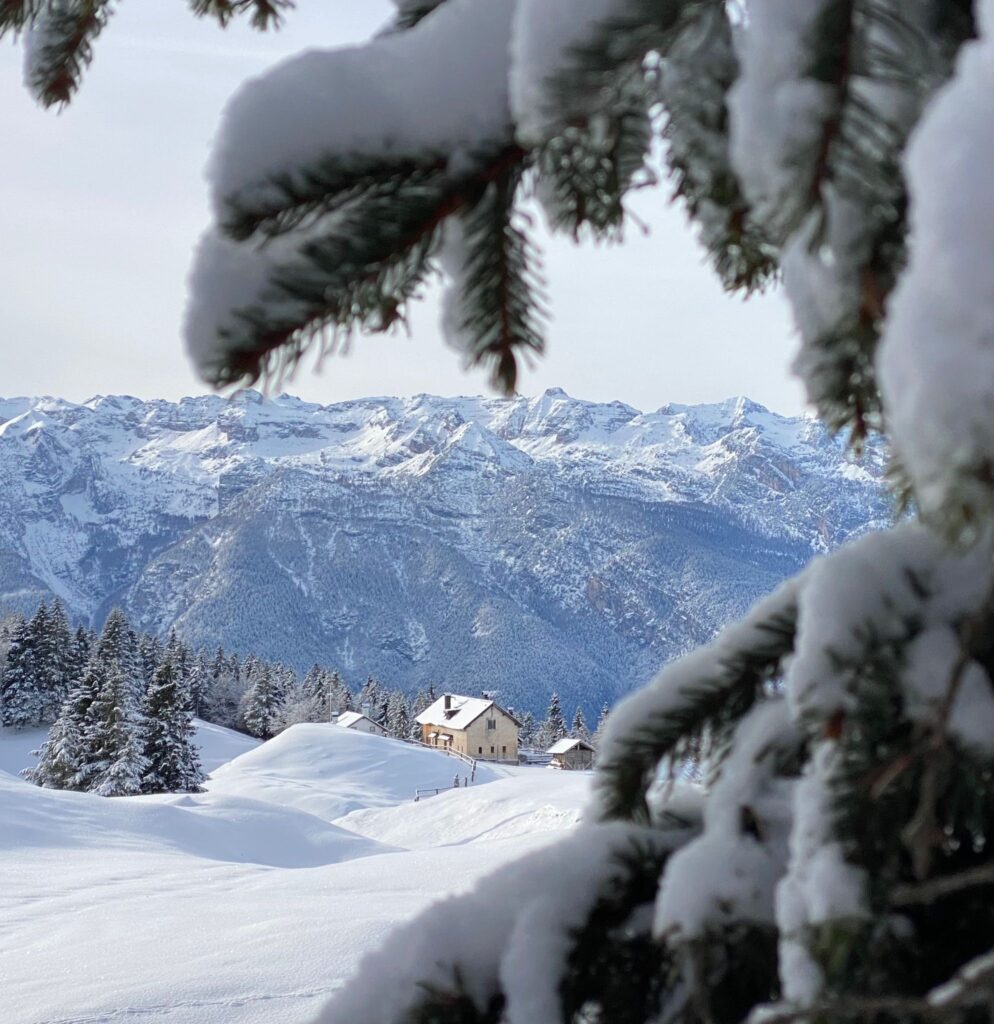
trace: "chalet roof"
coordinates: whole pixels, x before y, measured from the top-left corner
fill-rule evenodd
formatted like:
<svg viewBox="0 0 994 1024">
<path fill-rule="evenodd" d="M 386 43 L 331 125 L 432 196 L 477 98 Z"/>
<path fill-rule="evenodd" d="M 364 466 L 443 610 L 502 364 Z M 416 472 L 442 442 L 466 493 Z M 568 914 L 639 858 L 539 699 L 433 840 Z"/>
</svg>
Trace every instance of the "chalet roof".
<svg viewBox="0 0 994 1024">
<path fill-rule="evenodd" d="M 595 748 L 589 743 L 579 738 L 566 738 L 558 741 L 545 751 L 550 754 L 557 754 L 564 753 L 577 748 L 595 752 Z"/>
<path fill-rule="evenodd" d="M 336 719 L 336 724 L 347 728 L 351 728 L 364 719 L 371 722 L 371 724 L 376 724 L 363 713 L 355 711 L 345 711 Z"/>
<path fill-rule="evenodd" d="M 416 717 L 417 724 L 441 726 L 454 730 L 464 730 L 488 710 L 495 707 L 519 726 L 521 724 L 511 714 L 490 699 L 469 697 L 455 694 L 445 694 Z M 450 707 L 446 708 L 446 697 L 450 702 Z"/>
</svg>

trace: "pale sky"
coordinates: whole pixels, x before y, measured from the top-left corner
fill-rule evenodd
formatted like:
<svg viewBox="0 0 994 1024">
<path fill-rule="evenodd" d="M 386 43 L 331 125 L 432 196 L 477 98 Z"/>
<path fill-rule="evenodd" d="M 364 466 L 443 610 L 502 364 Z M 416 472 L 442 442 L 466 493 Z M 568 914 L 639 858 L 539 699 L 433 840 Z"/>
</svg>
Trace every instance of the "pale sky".
<svg viewBox="0 0 994 1024">
<path fill-rule="evenodd" d="M 183 0 L 127 0 L 97 43 L 96 58 L 74 103 L 60 114 L 38 109 L 22 87 L 20 46 L 0 47 L 0 130 L 7 143 L 0 165 L 0 395 L 49 394 L 80 401 L 100 392 L 173 399 L 206 390 L 191 371 L 179 338 L 192 245 L 209 220 L 203 171 L 221 108 L 242 81 L 301 48 L 359 43 L 385 22 L 390 7 L 386 0 L 301 0 L 280 33 L 261 35 L 239 25 L 222 32 L 211 22 L 194 20 Z M 622 400 L 647 411 L 668 402 L 696 403 L 744 394 L 782 413 L 801 412 L 801 389 L 787 370 L 796 345 L 781 293 L 743 300 L 726 297 L 705 265 L 680 207 L 670 205 L 666 185 L 640 197 L 634 208 L 652 232 L 631 231 L 623 246 L 575 246 L 566 239 L 543 240 L 553 313 L 547 357 L 520 378 L 521 392 L 533 395 L 555 385 L 588 400 Z M 285 389 L 323 404 L 371 394 L 486 394 L 485 374 L 461 369 L 458 357 L 442 344 L 431 295 L 413 310 L 411 336 L 358 338 L 350 355 L 327 359 L 318 375 L 308 360 Z"/>
</svg>

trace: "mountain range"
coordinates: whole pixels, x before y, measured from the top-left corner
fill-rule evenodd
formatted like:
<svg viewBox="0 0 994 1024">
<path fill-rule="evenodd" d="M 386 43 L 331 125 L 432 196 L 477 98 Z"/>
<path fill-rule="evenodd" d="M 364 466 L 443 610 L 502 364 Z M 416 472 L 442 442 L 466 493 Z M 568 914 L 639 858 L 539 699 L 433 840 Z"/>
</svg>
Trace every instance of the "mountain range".
<svg viewBox="0 0 994 1024">
<path fill-rule="evenodd" d="M 503 704 L 540 711 L 557 689 L 567 710 L 580 703 L 590 715 L 646 680 L 664 662 L 700 643 L 816 555 L 890 520 L 890 505 L 881 484 L 885 454 L 872 445 L 858 463 L 812 418 L 784 418 L 742 397 L 711 405 L 668 405 L 646 414 L 622 403 L 588 403 L 553 389 L 536 398 L 371 398 L 323 406 L 283 395 L 271 400 L 250 389 L 228 399 L 210 395 L 173 402 L 102 395 L 82 404 L 49 398 L 0 399 L 0 611 L 31 612 L 41 598 L 60 596 L 73 618 L 96 626 L 117 605 L 143 630 L 164 632 L 175 626 L 190 643 L 280 659 L 302 671 L 315 662 L 336 667 L 354 684 L 371 675 L 412 690 L 427 683 L 458 692 L 497 691 Z"/>
</svg>

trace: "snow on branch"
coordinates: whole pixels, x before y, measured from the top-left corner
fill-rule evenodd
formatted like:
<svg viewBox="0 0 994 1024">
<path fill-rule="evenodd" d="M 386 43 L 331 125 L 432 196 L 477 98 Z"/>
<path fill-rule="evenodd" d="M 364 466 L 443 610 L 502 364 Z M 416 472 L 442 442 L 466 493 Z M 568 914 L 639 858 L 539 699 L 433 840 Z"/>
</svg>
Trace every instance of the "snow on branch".
<svg viewBox="0 0 994 1024">
<path fill-rule="evenodd" d="M 665 44 L 685 5 L 683 0 L 519 0 L 511 43 L 511 102 L 519 142 L 527 148 L 538 146 L 559 134 L 566 125 L 585 120 L 603 107 L 604 94 L 621 68 L 640 65 L 648 52 Z"/>
<path fill-rule="evenodd" d="M 722 3 L 688 4 L 679 29 L 660 64 L 659 94 L 665 108 L 666 160 L 676 184 L 675 194 L 683 200 L 725 288 L 750 292 L 766 285 L 777 271 L 777 249 L 769 243 L 751 212 L 731 163 L 727 94 L 740 70 L 733 43 L 733 26 Z"/>
<path fill-rule="evenodd" d="M 49 0 L 46 4 L 31 5 L 21 10 L 28 13 L 25 53 L 24 77 L 26 85 L 39 102 L 46 106 L 68 103 L 79 86 L 84 71 L 93 59 L 93 43 L 106 26 L 113 9 L 110 0 Z"/>
<path fill-rule="evenodd" d="M 229 201 L 249 209 L 268 198 L 271 180 L 293 179 L 309 168 L 361 161 L 444 163 L 455 176 L 479 165 L 480 156 L 506 147 L 514 140 L 507 96 L 508 56 L 500 41 L 509 39 L 513 0 L 451 0 L 408 32 L 378 37 L 364 46 L 304 52 L 243 85 L 226 107 L 208 172 L 216 215 L 223 220 Z"/>
<path fill-rule="evenodd" d="M 757 604 L 743 621 L 724 629 L 715 642 L 664 668 L 651 684 L 622 701 L 613 711 L 607 723 L 599 757 L 594 810 L 600 819 L 623 818 L 645 819 L 649 814 L 645 796 L 661 759 L 686 757 L 694 752 L 692 745 L 711 727 L 720 743 L 721 724 L 746 712 L 761 697 L 764 687 L 778 675 L 783 661 L 793 648 L 798 595 L 804 581 L 803 575 L 783 584 L 774 594 Z"/>
<path fill-rule="evenodd" d="M 803 740 L 800 731 L 792 721 L 782 696 L 760 702 L 739 722 L 718 780 L 711 789 L 704 805 L 704 833 L 674 853 L 667 864 L 657 899 L 654 932 L 672 943 L 703 937 L 709 930 L 739 922 L 772 925 L 774 919 L 774 888 L 786 868 L 788 836 L 792 814 L 791 797 L 792 781 L 784 777 L 784 762 L 796 760 Z"/>
<path fill-rule="evenodd" d="M 911 194 L 911 260 L 894 295 L 878 362 L 892 435 L 923 514 L 955 536 L 974 534 L 994 508 L 994 196 L 994 126 L 990 98 L 994 93 L 994 1 L 983 0 L 977 5 L 982 37 L 963 47 L 955 76 L 927 109 L 910 146 L 905 165 Z"/>
</svg>

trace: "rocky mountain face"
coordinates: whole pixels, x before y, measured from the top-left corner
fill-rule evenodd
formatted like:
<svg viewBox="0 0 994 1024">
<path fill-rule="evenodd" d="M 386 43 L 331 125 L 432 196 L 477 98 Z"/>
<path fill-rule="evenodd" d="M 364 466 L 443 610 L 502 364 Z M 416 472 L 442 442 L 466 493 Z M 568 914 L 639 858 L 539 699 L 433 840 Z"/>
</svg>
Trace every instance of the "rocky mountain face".
<svg viewBox="0 0 994 1024">
<path fill-rule="evenodd" d="M 540 711 L 556 688 L 568 712 L 579 702 L 591 714 L 647 679 L 664 661 L 702 642 L 816 554 L 886 522 L 891 510 L 880 485 L 883 455 L 872 449 L 856 464 L 816 421 L 780 417 L 745 399 L 643 413 L 620 403 L 594 405 L 554 390 L 534 399 L 373 398 L 325 406 L 245 391 L 228 400 L 213 396 L 170 402 L 101 396 L 81 405 L 50 398 L 0 400 L 0 610 L 33 610 L 40 598 L 58 594 L 75 618 L 97 624 L 117 604 L 145 631 L 177 629 L 193 644 L 255 653 L 305 669 L 314 662 L 335 666 L 353 683 L 371 674 L 411 690 L 426 683 L 468 693 L 497 689 L 501 702 Z"/>
</svg>

